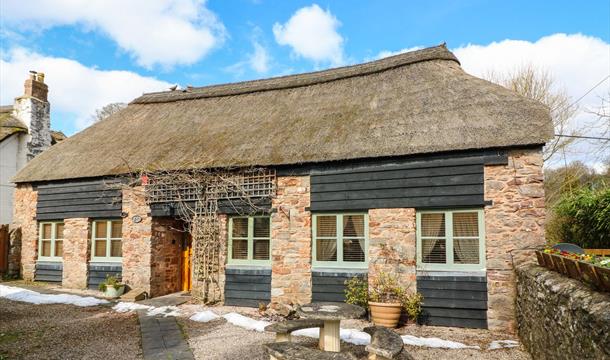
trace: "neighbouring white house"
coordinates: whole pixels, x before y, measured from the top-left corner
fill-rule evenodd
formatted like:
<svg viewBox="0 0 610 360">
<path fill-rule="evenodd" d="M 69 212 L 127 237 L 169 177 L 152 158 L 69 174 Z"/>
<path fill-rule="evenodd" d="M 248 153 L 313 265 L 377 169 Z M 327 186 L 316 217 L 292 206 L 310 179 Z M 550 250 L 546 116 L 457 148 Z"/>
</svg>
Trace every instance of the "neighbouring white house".
<svg viewBox="0 0 610 360">
<path fill-rule="evenodd" d="M 13 209 L 13 195 L 15 186 L 11 181 L 12 177 L 31 159 L 55 143 L 64 139 L 65 135 L 58 131 L 51 131 L 50 126 L 50 105 L 47 98 L 48 92 L 48 87 L 44 82 L 44 74 L 31 72 L 30 76 L 25 82 L 24 94 L 16 98 L 13 105 L 0 106 L 0 224 L 11 224 Z"/>
</svg>

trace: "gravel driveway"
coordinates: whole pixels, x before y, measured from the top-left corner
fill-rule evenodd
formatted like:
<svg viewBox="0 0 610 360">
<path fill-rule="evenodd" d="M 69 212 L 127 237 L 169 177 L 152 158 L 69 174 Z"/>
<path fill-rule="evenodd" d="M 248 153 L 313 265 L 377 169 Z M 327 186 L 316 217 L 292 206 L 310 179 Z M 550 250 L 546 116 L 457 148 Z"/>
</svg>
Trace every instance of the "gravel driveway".
<svg viewBox="0 0 610 360">
<path fill-rule="evenodd" d="M 141 359 L 139 327 L 136 314 L 130 313 L 116 313 L 109 308 L 101 306 L 84 308 L 71 305 L 37 305 L 12 301 L 0 298 L 0 359 L 115 359 Z"/>
</svg>

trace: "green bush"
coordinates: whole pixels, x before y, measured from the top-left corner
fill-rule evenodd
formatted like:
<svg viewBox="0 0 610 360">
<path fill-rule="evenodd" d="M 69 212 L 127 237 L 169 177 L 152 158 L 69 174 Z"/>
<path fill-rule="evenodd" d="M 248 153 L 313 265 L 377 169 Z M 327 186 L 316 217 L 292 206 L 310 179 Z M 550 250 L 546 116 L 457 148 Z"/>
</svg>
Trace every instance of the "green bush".
<svg viewBox="0 0 610 360">
<path fill-rule="evenodd" d="M 564 242 L 576 244 L 583 248 L 610 248 L 610 187 L 593 190 L 588 188 L 582 188 L 570 193 L 564 194 L 554 207 L 552 217 L 547 228 L 547 237 L 550 243 L 555 243 Z"/>
<path fill-rule="evenodd" d="M 360 277 L 353 277 L 350 279 L 345 281 L 346 289 L 345 288 L 346 299 L 346 303 L 360 306 L 366 309 L 368 308 L 368 281 Z"/>
</svg>

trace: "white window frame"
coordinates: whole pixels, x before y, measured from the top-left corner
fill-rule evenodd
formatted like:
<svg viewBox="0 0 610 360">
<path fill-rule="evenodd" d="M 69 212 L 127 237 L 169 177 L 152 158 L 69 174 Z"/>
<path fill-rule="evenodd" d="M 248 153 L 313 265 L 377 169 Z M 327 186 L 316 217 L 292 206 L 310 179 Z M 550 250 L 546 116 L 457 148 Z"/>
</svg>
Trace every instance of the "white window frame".
<svg viewBox="0 0 610 360">
<path fill-rule="evenodd" d="M 64 233 L 65 231 L 65 225 L 64 221 L 45 221 L 39 223 L 39 232 L 38 255 L 38 260 L 45 261 L 52 261 L 59 262 L 63 261 L 63 257 L 59 257 L 54 254 L 56 249 L 55 244 L 57 239 L 57 235 L 56 230 L 58 224 L 64 224 Z M 43 225 L 47 224 L 51 224 L 51 240 L 50 238 L 51 245 L 51 249 L 50 256 L 42 256 L 43 229 Z M 65 241 L 65 235 L 61 240 Z M 62 245 L 62 250 L 65 243 L 65 242 Z"/>
<path fill-rule="evenodd" d="M 122 219 L 97 219 L 91 222 L 91 262 L 122 262 L 122 257 L 114 257 L 110 256 L 111 252 L 111 244 L 112 240 L 121 240 L 121 248 L 123 244 L 123 238 L 112 238 L 112 222 L 121 222 L 122 225 Z M 102 240 L 105 238 L 97 238 L 96 233 L 96 224 L 100 222 L 106 222 L 106 256 L 102 257 L 98 256 L 95 256 L 95 244 L 96 240 Z M 122 230 L 121 233 L 122 236 Z"/>
<path fill-rule="evenodd" d="M 369 241 L 369 220 L 368 213 L 362 212 L 342 212 L 340 213 L 318 213 L 312 215 L 312 267 L 317 268 L 330 268 L 353 269 L 368 269 L 368 265 L 369 259 L 368 255 Z M 343 237 L 343 217 L 351 215 L 364 215 L 364 235 L 365 241 L 364 252 L 365 258 L 364 262 L 355 262 L 343 261 L 343 242 L 344 238 L 351 238 L 356 239 L 359 237 Z M 317 239 L 317 220 L 318 216 L 336 216 L 336 226 L 337 232 L 336 236 L 337 246 L 337 261 L 318 261 L 316 257 Z"/>
<path fill-rule="evenodd" d="M 486 257 L 484 213 L 483 209 L 476 208 L 476 209 L 435 210 L 417 211 L 416 216 L 416 226 L 417 252 L 416 261 L 418 270 L 445 271 L 482 271 L 486 270 Z M 455 264 L 453 250 L 453 214 L 462 212 L 475 212 L 478 214 L 479 244 L 479 264 Z M 445 246 L 446 256 L 446 264 L 440 264 L 423 263 L 422 258 L 421 214 L 442 213 L 445 215 L 445 236 L 446 242 Z"/>
<path fill-rule="evenodd" d="M 235 216 L 229 217 L 228 232 L 228 248 L 227 265 L 243 265 L 266 266 L 271 266 L 271 260 L 272 241 L 271 234 L 271 216 Z M 233 237 L 233 223 L 234 219 L 241 219 L 248 219 L 248 229 L 247 238 L 237 238 L 240 240 L 247 240 L 247 259 L 232 259 Z M 269 240 L 269 259 L 266 260 L 254 259 L 254 240 Z M 254 237 L 254 218 L 265 218 L 269 219 L 269 237 Z"/>
</svg>

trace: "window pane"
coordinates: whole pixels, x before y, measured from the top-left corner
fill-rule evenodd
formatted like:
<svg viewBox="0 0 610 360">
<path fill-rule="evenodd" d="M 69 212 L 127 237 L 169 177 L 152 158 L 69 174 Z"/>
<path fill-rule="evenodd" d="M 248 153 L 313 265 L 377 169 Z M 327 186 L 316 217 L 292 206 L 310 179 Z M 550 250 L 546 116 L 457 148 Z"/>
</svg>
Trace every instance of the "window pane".
<svg viewBox="0 0 610 360">
<path fill-rule="evenodd" d="M 268 240 L 264 240 L 257 239 L 253 240 L 253 252 L 254 250 L 253 259 L 256 260 L 269 260 L 270 256 L 269 257 L 270 253 L 269 249 L 270 241 Z"/>
<path fill-rule="evenodd" d="M 47 241 L 42 241 L 41 246 L 40 252 L 41 256 L 43 256 L 47 257 L 51 256 L 51 241 L 49 240 Z"/>
<path fill-rule="evenodd" d="M 232 259 L 247 260 L 248 242 L 247 240 L 233 240 L 232 245 Z"/>
<path fill-rule="evenodd" d="M 453 213 L 453 237 L 476 237 L 479 235 L 478 224 L 478 212 L 459 212 L 457 213 Z"/>
<path fill-rule="evenodd" d="M 122 221 L 112 221 L 111 230 L 111 237 L 114 238 L 121 238 L 122 236 Z"/>
<path fill-rule="evenodd" d="M 479 264 L 479 239 L 460 239 L 454 238 L 453 246 L 454 248 L 454 263 L 459 264 Z"/>
<path fill-rule="evenodd" d="M 99 221 L 95 222 L 95 234 L 96 238 L 106 238 L 107 234 L 107 222 L 105 221 Z"/>
<path fill-rule="evenodd" d="M 62 257 L 63 255 L 63 241 L 61 240 L 56 240 L 55 243 L 55 251 L 54 256 L 57 257 Z"/>
<path fill-rule="evenodd" d="M 350 262 L 364 262 L 365 260 L 364 245 L 365 247 L 365 239 L 343 239 L 343 261 Z"/>
<path fill-rule="evenodd" d="M 121 240 L 111 240 L 111 252 L 110 256 L 113 257 L 121 257 L 122 255 L 122 244 Z"/>
<path fill-rule="evenodd" d="M 316 246 L 316 261 L 337 261 L 337 243 L 335 239 L 317 239 Z"/>
<path fill-rule="evenodd" d="M 56 226 L 56 239 L 63 239 L 64 237 L 64 223 L 57 223 Z"/>
<path fill-rule="evenodd" d="M 364 215 L 345 215 L 343 218 L 343 236 L 348 237 L 364 237 Z"/>
<path fill-rule="evenodd" d="M 232 220 L 232 236 L 235 237 L 247 237 L 248 233 L 248 218 L 235 218 L 233 219 Z"/>
<path fill-rule="evenodd" d="M 317 237 L 336 237 L 337 233 L 336 224 L 336 216 L 331 215 L 329 216 L 317 216 L 317 224 L 316 233 Z"/>
<path fill-rule="evenodd" d="M 422 228 L 421 231 L 421 236 L 426 237 L 445 237 L 445 218 L 444 213 L 425 213 L 421 215 L 421 224 Z"/>
<path fill-rule="evenodd" d="M 422 239 L 422 263 L 431 263 L 442 264 L 446 263 L 445 240 L 439 239 Z"/>
<path fill-rule="evenodd" d="M 253 220 L 254 224 L 253 235 L 256 238 L 268 238 L 270 235 L 270 218 L 265 217 L 263 218 L 254 218 Z"/>
<path fill-rule="evenodd" d="M 106 240 L 96 240 L 95 243 L 95 252 L 94 256 L 99 257 L 105 257 L 106 255 Z"/>
<path fill-rule="evenodd" d="M 42 239 L 51 239 L 52 235 L 52 224 L 43 224 L 42 227 Z"/>
</svg>

